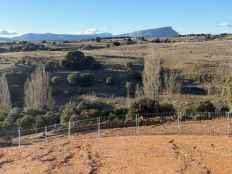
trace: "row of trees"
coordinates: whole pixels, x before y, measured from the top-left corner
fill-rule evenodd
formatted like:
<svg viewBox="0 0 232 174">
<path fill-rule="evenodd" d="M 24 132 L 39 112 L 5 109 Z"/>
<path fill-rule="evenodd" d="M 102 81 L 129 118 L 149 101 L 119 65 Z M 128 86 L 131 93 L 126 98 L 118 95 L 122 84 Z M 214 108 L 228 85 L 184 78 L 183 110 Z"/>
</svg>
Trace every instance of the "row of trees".
<svg viewBox="0 0 232 174">
<path fill-rule="evenodd" d="M 165 90 L 169 93 L 177 92 L 181 92 L 180 91 L 182 87 L 184 78 L 182 76 L 180 72 L 176 71 L 174 71 L 161 67 L 160 55 L 159 54 L 154 52 L 154 48 L 152 48 L 151 53 L 144 61 L 143 84 L 143 89 L 144 97 L 155 100 L 155 101 L 159 102 L 160 89 L 167 89 Z M 227 66 L 229 65 L 221 65 L 215 70 L 217 75 L 214 79 L 218 92 L 225 100 L 230 107 L 232 107 L 232 72 L 230 71 L 230 67 Z M 208 84 L 208 94 L 210 94 L 210 90 L 212 86 L 212 79 L 210 79 L 207 84 Z"/>
<path fill-rule="evenodd" d="M 55 62 L 46 62 L 46 65 L 42 63 L 36 66 L 35 70 L 32 73 L 28 79 L 25 84 L 24 95 L 24 104 L 25 108 L 35 108 L 33 109 L 42 108 L 45 106 L 51 106 L 53 102 L 51 97 L 52 93 L 49 84 L 50 80 L 49 73 L 50 72 L 59 68 L 63 68 L 71 70 L 99 69 L 101 65 L 93 57 L 89 56 L 85 56 L 83 52 L 77 51 L 73 51 L 68 53 L 58 66 Z M 0 80 L 0 110 L 5 112 L 9 112 L 11 110 L 12 106 L 10 91 L 8 85 L 7 79 L 4 74 Z M 81 75 L 83 84 L 84 85 L 90 84 L 92 78 L 91 74 L 86 74 Z M 75 77 L 73 74 L 68 77 L 68 80 L 71 84 L 75 82 Z M 58 80 L 53 78 L 52 82 Z"/>
<path fill-rule="evenodd" d="M 152 55 L 147 56 L 144 60 L 143 85 L 144 97 L 149 98 L 158 101 L 159 101 L 159 97 L 161 89 L 166 91 L 169 94 L 180 92 L 183 84 L 183 77 L 180 71 L 175 70 L 171 70 L 167 68 L 162 67 L 159 53 L 155 53 L 153 48 L 152 47 L 151 54 Z"/>
<path fill-rule="evenodd" d="M 49 78 L 49 74 L 46 70 L 44 65 L 40 65 L 36 67 L 34 71 L 28 79 L 25 84 L 25 89 L 24 104 L 25 108 L 33 108 L 37 109 L 38 108 L 42 108 L 49 105 L 50 97 Z M 11 110 L 13 106 L 8 83 L 7 79 L 5 74 L 4 73 L 0 79 L 0 110 L 7 113 Z"/>
<path fill-rule="evenodd" d="M 142 93 L 140 87 L 141 86 L 136 87 L 136 91 L 141 98 L 142 94 L 145 97 L 153 100 L 159 102 L 160 88 L 167 88 L 171 92 L 172 92 L 181 88 L 181 76 L 179 72 L 173 71 L 168 70 L 161 67 L 160 55 L 154 52 L 153 47 L 151 51 L 152 54 L 145 59 L 144 60 L 143 86 Z M 25 85 L 25 93 L 24 102 L 25 108 L 43 108 L 44 106 L 48 106 L 52 103 L 51 94 L 49 86 L 49 74 L 46 70 L 45 66 L 41 64 L 41 65 L 37 66 L 34 71 L 28 79 Z M 7 80 L 4 74 L 0 80 L 0 109 L 5 112 L 9 112 L 12 107 L 10 92 Z M 222 81 L 223 86 L 222 87 L 223 95 L 232 106 L 232 75 L 227 74 L 227 78 Z M 78 55 L 81 53 L 77 52 L 74 56 L 68 55 L 65 63 L 68 65 L 67 60 L 72 60 L 71 62 L 73 65 L 73 56 L 76 61 L 76 57 L 83 57 Z M 128 84 L 128 89 L 130 89 L 129 86 Z"/>
<path fill-rule="evenodd" d="M 39 65 L 31 75 L 31 76 L 27 81 L 25 85 L 25 98 L 24 103 L 26 108 L 42 108 L 49 105 L 49 99 L 50 95 L 49 88 L 49 75 L 47 71 L 46 70 L 44 65 Z"/>
<path fill-rule="evenodd" d="M 7 80 L 6 77 L 6 76 L 4 73 L 0 79 L 0 110 L 5 112 L 9 112 L 12 106 L 10 93 Z"/>
</svg>

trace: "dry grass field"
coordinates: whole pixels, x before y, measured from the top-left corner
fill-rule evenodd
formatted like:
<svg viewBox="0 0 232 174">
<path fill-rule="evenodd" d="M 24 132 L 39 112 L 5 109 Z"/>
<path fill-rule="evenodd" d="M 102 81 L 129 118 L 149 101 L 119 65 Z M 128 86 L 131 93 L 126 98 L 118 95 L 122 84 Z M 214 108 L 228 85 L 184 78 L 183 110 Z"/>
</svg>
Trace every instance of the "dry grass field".
<svg viewBox="0 0 232 174">
<path fill-rule="evenodd" d="M 154 48 L 155 55 L 161 58 L 164 66 L 173 69 L 181 70 L 183 74 L 213 73 L 219 69 L 220 69 L 220 65 L 225 64 L 230 65 L 232 61 L 232 40 L 222 39 L 224 40 L 219 40 L 199 42 L 190 42 L 160 43 L 161 44 L 145 42 L 139 44 L 129 45 L 123 45 L 119 47 L 113 47 L 101 49 L 87 50 L 84 51 L 86 55 L 90 55 L 94 57 L 103 64 L 112 68 L 116 71 L 118 67 L 125 67 L 128 62 L 141 65 L 143 64 L 143 58 L 151 54 L 151 48 Z M 33 51 L 31 52 L 21 52 L 1 53 L 0 58 L 3 60 L 8 60 L 15 62 L 24 58 L 34 59 L 43 58 L 54 60 L 62 60 L 67 53 L 67 51 Z M 176 95 L 166 96 L 161 96 L 161 101 L 166 102 L 173 103 L 178 109 L 200 100 L 210 100 L 215 103 L 224 103 L 223 98 L 216 96 L 204 96 L 182 95 Z M 69 43 L 65 45 L 74 48 L 84 44 L 89 45 L 107 44 L 109 42 L 102 41 L 102 43 L 91 42 Z M 112 96 L 108 102 L 113 103 L 120 107 L 125 106 L 126 102 L 123 98 L 116 98 Z M 12 64 L 0 64 L 0 69 L 3 71 L 14 65 Z M 100 100 L 107 100 L 104 98 L 97 98 Z"/>
<path fill-rule="evenodd" d="M 219 62 L 220 63 L 230 63 L 232 55 L 232 40 L 219 40 L 199 42 L 187 42 L 163 43 L 159 44 L 153 43 L 144 43 L 132 45 L 123 45 L 119 47 L 113 47 L 101 49 L 88 50 L 84 51 L 87 55 L 91 55 L 108 64 L 120 64 L 125 65 L 126 62 L 137 62 L 141 63 L 143 58 L 147 55 L 151 54 L 151 47 L 155 48 L 155 54 L 161 58 L 166 66 L 182 70 L 187 73 L 192 73 L 201 72 L 208 71 L 208 68 L 217 66 Z M 67 52 L 63 51 L 34 51 L 30 52 L 24 52 L 2 53 L 0 54 L 0 58 L 13 60 L 11 61 L 19 60 L 25 57 L 31 58 L 35 58 L 62 59 Z M 70 44 L 73 48 L 77 47 L 81 44 L 94 45 L 98 44 L 94 42 L 86 42 L 82 43 Z"/>
<path fill-rule="evenodd" d="M 217 41 L 193 42 L 181 42 L 165 44 L 143 44 L 137 45 L 123 46 L 118 48 L 114 48 L 104 49 L 100 50 L 88 51 L 89 54 L 96 55 L 100 57 L 115 57 L 123 61 L 122 57 L 134 59 L 139 58 L 143 58 L 147 55 L 151 54 L 151 47 L 154 47 L 156 55 L 160 57 L 164 61 L 164 65 L 169 67 L 178 69 L 182 70 L 187 73 L 207 72 L 209 67 L 214 67 L 218 65 L 218 63 L 231 63 L 232 49 L 232 40 L 215 40 Z"/>
</svg>

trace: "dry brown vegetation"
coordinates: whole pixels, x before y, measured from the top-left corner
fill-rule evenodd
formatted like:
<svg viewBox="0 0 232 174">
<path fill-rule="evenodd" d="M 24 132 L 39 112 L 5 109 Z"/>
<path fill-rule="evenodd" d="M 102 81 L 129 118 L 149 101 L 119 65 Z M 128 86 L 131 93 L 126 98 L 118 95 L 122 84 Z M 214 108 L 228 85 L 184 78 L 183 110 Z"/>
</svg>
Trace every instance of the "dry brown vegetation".
<svg viewBox="0 0 232 174">
<path fill-rule="evenodd" d="M 180 41 L 173 43 L 159 43 L 161 44 L 144 42 L 140 44 L 128 45 L 123 45 L 119 47 L 113 47 L 101 49 L 86 50 L 84 51 L 86 55 L 94 56 L 98 61 L 107 66 L 111 69 L 116 72 L 120 72 L 119 67 L 124 67 L 129 61 L 135 65 L 139 65 L 143 64 L 143 58 L 148 58 L 151 53 L 150 48 L 154 46 L 154 53 L 159 55 L 163 67 L 182 72 L 186 77 L 195 78 L 194 75 L 198 76 L 200 74 L 209 74 L 214 73 L 220 71 L 222 66 L 231 64 L 232 50 L 231 48 L 232 42 L 231 40 L 222 39 L 224 40 L 219 40 L 199 42 L 184 42 Z M 64 58 L 66 51 L 35 51 L 31 52 L 25 52 L 3 53 L 0 54 L 0 58 L 5 59 L 14 60 L 18 60 L 26 58 L 31 59 L 54 59 L 59 60 Z M 174 95 L 176 96 L 180 96 L 180 103 L 185 103 L 184 99 L 193 97 L 199 100 L 203 100 L 208 98 L 213 100 L 217 102 L 221 100 L 221 97 L 215 95 L 211 88 L 212 84 L 206 82 L 203 84 L 208 91 L 209 95 L 207 96 L 198 96 Z M 110 43 L 102 41 L 102 43 L 91 42 L 73 43 L 67 43 L 66 46 L 70 46 L 74 48 L 86 44 L 93 44 L 91 45 L 101 44 L 102 45 Z M 169 79 L 168 84 L 170 81 L 170 88 L 168 92 L 171 95 L 162 97 L 160 98 L 164 98 L 166 97 L 171 98 L 173 85 L 178 85 L 171 82 L 173 80 Z M 8 68 L 13 65 L 0 64 L 1 69 L 4 67 Z M 220 80 L 216 80 L 217 85 L 222 84 Z M 123 101 L 120 106 L 125 106 Z M 117 97 L 114 99 L 117 100 Z"/>
<path fill-rule="evenodd" d="M 25 85 L 25 98 L 24 100 L 25 104 L 25 108 L 35 108 L 33 109 L 40 108 L 46 106 L 48 106 L 49 98 L 49 75 L 46 71 L 44 66 L 40 65 L 41 66 L 38 66 L 27 81 Z"/>
<path fill-rule="evenodd" d="M 160 79 L 160 59 L 159 55 L 154 56 L 154 48 L 152 48 L 151 53 L 152 54 L 145 58 L 144 63 L 143 81 L 144 92 L 144 96 L 148 98 L 150 98 L 158 102 L 159 102 L 159 97 Z"/>
<path fill-rule="evenodd" d="M 2 110 L 6 112 L 10 111 L 12 105 L 11 100 L 9 89 L 7 79 L 6 81 L 5 73 L 0 79 L 0 110 Z"/>
</svg>

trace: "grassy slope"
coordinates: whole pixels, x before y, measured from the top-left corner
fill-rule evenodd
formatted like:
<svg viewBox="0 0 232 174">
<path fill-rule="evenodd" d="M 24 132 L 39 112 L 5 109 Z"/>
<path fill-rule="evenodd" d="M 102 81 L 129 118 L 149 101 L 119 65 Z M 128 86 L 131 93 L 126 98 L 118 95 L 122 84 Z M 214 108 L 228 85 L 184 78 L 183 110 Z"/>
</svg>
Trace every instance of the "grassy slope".
<svg viewBox="0 0 232 174">
<path fill-rule="evenodd" d="M 88 55 L 91 55 L 97 58 L 97 60 L 113 69 L 113 70 L 118 71 L 118 67 L 125 67 L 126 62 L 133 62 L 136 64 L 142 64 L 144 56 L 145 57 L 151 53 L 151 47 L 154 47 L 156 56 L 160 56 L 164 63 L 164 66 L 168 67 L 182 70 L 186 74 L 190 73 L 195 73 L 214 72 L 220 63 L 221 64 L 226 63 L 230 64 L 232 60 L 232 40 L 215 40 L 217 41 L 199 42 L 181 42 L 166 44 L 155 44 L 147 43 L 132 45 L 125 45 L 118 47 L 114 47 L 102 49 L 98 49 L 84 52 Z M 14 61 L 21 59 L 24 57 L 37 58 L 37 57 L 44 58 L 54 59 L 58 60 L 63 58 L 67 52 L 61 51 L 35 51 L 33 52 L 27 52 L 5 53 L 0 54 L 0 58 L 13 60 Z M 198 96 L 188 96 L 174 95 L 176 96 L 160 97 L 165 101 L 170 101 L 173 103 L 177 103 L 178 106 L 186 105 L 190 102 L 194 101 L 212 99 L 216 102 L 219 102 L 223 99 L 213 96 L 208 96 L 204 97 Z M 120 106 L 120 104 L 125 107 L 125 102 L 120 98 L 115 98 L 115 102 L 111 98 L 112 103 L 116 103 Z M 0 69 L 8 68 L 9 65 L 0 65 Z M 69 46 L 75 47 L 80 45 L 80 43 L 74 43 Z M 97 44 L 94 42 L 85 42 L 85 44 Z M 105 42 L 100 44 L 106 44 Z"/>
</svg>

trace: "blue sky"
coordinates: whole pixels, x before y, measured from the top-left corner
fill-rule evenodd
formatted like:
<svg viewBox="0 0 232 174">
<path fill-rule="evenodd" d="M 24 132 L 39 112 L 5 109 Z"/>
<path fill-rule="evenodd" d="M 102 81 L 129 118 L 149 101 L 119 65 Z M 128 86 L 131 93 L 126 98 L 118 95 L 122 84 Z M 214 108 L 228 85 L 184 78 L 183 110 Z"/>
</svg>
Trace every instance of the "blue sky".
<svg viewBox="0 0 232 174">
<path fill-rule="evenodd" d="M 60 33 L 74 33 L 109 32 L 116 34 L 137 30 L 167 26 L 171 26 L 179 32 L 182 33 L 213 33 L 232 32 L 232 0 L 156 0 L 0 0 L 0 35 L 14 35 L 14 32 L 20 33 L 43 33 L 47 32 Z"/>
</svg>

